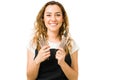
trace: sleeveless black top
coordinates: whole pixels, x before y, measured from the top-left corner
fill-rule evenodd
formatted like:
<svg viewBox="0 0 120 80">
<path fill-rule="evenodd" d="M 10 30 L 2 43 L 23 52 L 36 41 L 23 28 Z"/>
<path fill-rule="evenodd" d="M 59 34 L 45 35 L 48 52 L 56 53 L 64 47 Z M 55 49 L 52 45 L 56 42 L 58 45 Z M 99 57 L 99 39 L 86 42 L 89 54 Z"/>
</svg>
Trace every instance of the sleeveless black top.
<svg viewBox="0 0 120 80">
<path fill-rule="evenodd" d="M 40 66 L 37 78 L 35 79 L 38 80 L 68 80 L 64 73 L 60 67 L 57 62 L 57 59 L 55 59 L 55 56 L 57 49 L 50 49 L 50 51 L 51 57 L 50 55 L 49 59 L 46 60 L 40 64 Z M 71 59 L 70 54 L 67 54 L 65 58 L 66 63 L 70 66 L 71 66 Z M 37 48 L 35 51 L 35 58 L 37 56 L 38 52 Z"/>
</svg>

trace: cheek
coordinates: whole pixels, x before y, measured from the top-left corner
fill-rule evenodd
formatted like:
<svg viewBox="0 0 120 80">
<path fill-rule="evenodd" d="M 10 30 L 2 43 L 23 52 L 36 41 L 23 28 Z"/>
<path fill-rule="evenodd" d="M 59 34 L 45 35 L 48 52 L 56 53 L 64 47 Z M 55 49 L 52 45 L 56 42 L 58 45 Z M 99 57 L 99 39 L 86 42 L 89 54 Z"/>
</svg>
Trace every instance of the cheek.
<svg viewBox="0 0 120 80">
<path fill-rule="evenodd" d="M 63 23 L 63 19 L 61 18 L 58 19 L 59 23 Z"/>
<path fill-rule="evenodd" d="M 48 18 L 44 18 L 44 24 L 47 25 L 49 20 Z"/>
<path fill-rule="evenodd" d="M 48 18 L 44 18 L 44 22 L 47 22 L 48 20 Z"/>
</svg>

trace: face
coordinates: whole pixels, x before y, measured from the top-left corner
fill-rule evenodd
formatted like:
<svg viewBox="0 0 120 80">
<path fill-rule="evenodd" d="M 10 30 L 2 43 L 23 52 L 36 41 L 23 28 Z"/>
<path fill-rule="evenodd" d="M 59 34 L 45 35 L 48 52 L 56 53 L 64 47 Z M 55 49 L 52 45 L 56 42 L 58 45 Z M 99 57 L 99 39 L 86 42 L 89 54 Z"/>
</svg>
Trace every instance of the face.
<svg viewBox="0 0 120 80">
<path fill-rule="evenodd" d="M 63 17 L 62 12 L 59 6 L 57 5 L 48 5 L 45 10 L 44 17 L 44 22 L 46 26 L 48 31 L 54 31 L 52 32 L 56 31 L 59 31 L 59 29 L 61 26 L 63 21 Z"/>
</svg>

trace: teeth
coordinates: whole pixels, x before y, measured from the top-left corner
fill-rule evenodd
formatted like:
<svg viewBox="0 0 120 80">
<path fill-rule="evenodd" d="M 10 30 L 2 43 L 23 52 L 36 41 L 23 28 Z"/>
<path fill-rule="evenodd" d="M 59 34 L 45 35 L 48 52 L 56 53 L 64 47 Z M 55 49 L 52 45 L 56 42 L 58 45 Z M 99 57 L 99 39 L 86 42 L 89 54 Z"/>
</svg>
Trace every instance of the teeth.
<svg viewBox="0 0 120 80">
<path fill-rule="evenodd" d="M 58 25 L 56 24 L 49 24 L 53 26 Z"/>
</svg>

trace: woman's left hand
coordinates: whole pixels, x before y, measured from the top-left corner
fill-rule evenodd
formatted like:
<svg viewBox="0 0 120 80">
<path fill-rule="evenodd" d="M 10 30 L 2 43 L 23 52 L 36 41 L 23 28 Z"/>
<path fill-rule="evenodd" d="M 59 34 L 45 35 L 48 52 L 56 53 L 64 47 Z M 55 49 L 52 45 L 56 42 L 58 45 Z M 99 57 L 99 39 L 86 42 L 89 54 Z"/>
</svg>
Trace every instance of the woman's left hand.
<svg viewBox="0 0 120 80">
<path fill-rule="evenodd" d="M 65 54 L 66 54 L 63 48 L 58 48 L 58 51 L 57 51 L 55 56 L 58 61 L 58 63 L 59 65 L 64 62 L 65 62 Z"/>
</svg>

